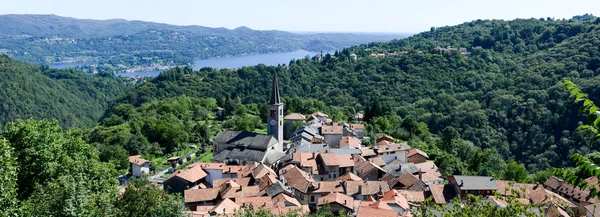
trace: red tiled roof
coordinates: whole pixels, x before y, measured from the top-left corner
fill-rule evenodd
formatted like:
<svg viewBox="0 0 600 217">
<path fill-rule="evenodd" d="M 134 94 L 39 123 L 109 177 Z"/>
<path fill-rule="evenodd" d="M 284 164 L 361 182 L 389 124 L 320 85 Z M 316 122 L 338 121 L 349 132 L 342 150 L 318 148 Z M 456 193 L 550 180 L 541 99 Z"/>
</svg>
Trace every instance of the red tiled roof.
<svg viewBox="0 0 600 217">
<path fill-rule="evenodd" d="M 340 192 L 344 192 L 344 190 L 341 182 L 339 181 L 321 181 L 319 182 L 314 182 L 313 184 L 314 188 L 313 193 L 323 193 Z"/>
<path fill-rule="evenodd" d="M 299 113 L 293 113 L 286 115 L 284 118 L 284 120 L 305 120 L 306 118 L 305 116 Z"/>
<path fill-rule="evenodd" d="M 292 167 L 283 174 L 283 176 L 288 184 L 290 186 L 298 190 L 303 193 L 307 193 L 309 187 L 313 186 L 313 182 L 314 182 L 313 178 L 307 173 L 303 171 L 296 167 Z"/>
<path fill-rule="evenodd" d="M 178 174 L 176 176 L 185 180 L 191 183 L 197 182 L 198 181 L 203 178 L 207 176 L 207 174 L 202 168 L 198 167 L 193 167 L 193 168 L 186 170 L 184 170 Z"/>
<path fill-rule="evenodd" d="M 283 214 L 290 213 L 288 212 L 294 211 L 298 211 L 299 216 L 304 216 L 309 214 L 310 212 L 308 205 L 297 206 L 299 207 L 294 206 L 284 207 L 269 208 L 266 210 L 270 211 L 273 215 L 280 216 Z"/>
<path fill-rule="evenodd" d="M 363 195 L 376 195 L 380 193 L 386 192 L 390 190 L 390 186 L 384 181 L 345 181 L 345 191 L 347 195 L 356 195 L 354 194 Z"/>
<path fill-rule="evenodd" d="M 234 198 L 235 203 L 239 205 L 240 206 L 246 206 L 251 204 L 257 209 L 260 207 L 267 208 L 271 208 L 275 207 L 274 203 L 272 201 L 271 197 L 265 196 L 263 197 L 246 197 Z"/>
<path fill-rule="evenodd" d="M 286 203 L 286 202 L 294 205 L 300 207 L 301 205 L 301 204 L 296 198 L 292 197 L 289 196 L 284 193 L 280 193 L 272 198 L 273 203 Z"/>
<path fill-rule="evenodd" d="M 384 209 L 373 208 L 369 206 L 361 206 L 358 210 L 356 217 L 397 217 L 399 216 L 398 212 L 394 210 Z"/>
<path fill-rule="evenodd" d="M 363 179 L 358 176 L 352 173 L 347 173 L 341 176 L 336 179 L 338 181 L 363 181 L 361 180 Z"/>
<path fill-rule="evenodd" d="M 380 200 L 388 203 L 393 203 L 399 206 L 405 210 L 411 209 L 408 203 L 408 201 L 403 195 L 399 193 L 395 190 L 391 190 L 387 192 L 386 192 L 382 198 Z"/>
<path fill-rule="evenodd" d="M 328 115 L 321 112 L 315 112 L 310 115 L 316 116 L 329 117 Z"/>
<path fill-rule="evenodd" d="M 351 154 L 336 154 L 335 156 L 337 159 L 338 164 L 339 162 L 339 167 L 341 168 L 354 167 L 355 165 Z"/>
<path fill-rule="evenodd" d="M 376 157 L 371 158 L 370 157 L 369 162 L 371 162 L 376 165 L 380 166 L 384 166 L 386 165 L 385 161 L 380 157 L 378 156 Z"/>
<path fill-rule="evenodd" d="M 219 189 L 217 188 L 210 188 L 206 189 L 189 189 L 184 191 L 184 199 L 185 203 L 191 203 L 198 202 L 211 201 L 217 199 L 219 194 Z"/>
<path fill-rule="evenodd" d="M 221 194 L 222 199 L 223 198 L 228 198 L 249 197 L 253 197 L 258 195 L 260 191 L 258 186 L 244 186 L 236 187 L 238 186 L 233 186 L 233 187 L 225 189 Z"/>
<path fill-rule="evenodd" d="M 211 211 L 211 213 L 213 212 L 219 214 L 234 214 L 236 210 L 239 210 L 240 208 L 241 207 L 231 200 L 227 198 L 226 198 L 223 200 L 215 206 L 214 207 Z"/>
<path fill-rule="evenodd" d="M 318 199 L 318 206 L 323 205 L 327 203 L 337 203 L 351 210 L 353 210 L 354 201 L 352 197 L 339 193 L 331 193 L 327 195 Z"/>
<path fill-rule="evenodd" d="M 421 170 L 422 174 L 421 175 L 421 180 L 424 182 L 436 181 L 441 179 L 442 175 L 439 171 L 437 166 L 436 166 L 434 162 L 422 162 L 424 163 L 415 164 L 416 167 Z"/>
<path fill-rule="evenodd" d="M 249 186 L 251 179 L 251 178 L 246 177 L 244 178 L 237 178 L 223 179 L 213 180 L 213 188 L 218 188 L 222 187 L 222 185 L 228 182 L 230 182 L 232 181 L 238 185 L 243 186 Z"/>
<path fill-rule="evenodd" d="M 429 156 L 424 152 L 418 149 L 412 149 L 408 151 L 407 157 L 410 157 L 417 154 L 423 156 L 427 158 L 429 158 Z"/>
<path fill-rule="evenodd" d="M 268 174 L 277 175 L 277 173 L 270 168 L 270 167 L 263 164 L 262 164 L 252 170 L 252 175 L 255 179 L 259 179 Z"/>
<path fill-rule="evenodd" d="M 394 142 L 394 138 L 390 136 L 384 135 L 385 136 L 380 136 L 376 137 L 376 141 L 379 142 L 383 140 L 389 141 L 390 142 Z"/>
<path fill-rule="evenodd" d="M 408 188 L 412 186 L 419 181 L 419 179 L 413 175 L 407 172 L 398 177 L 397 179 L 403 186 Z"/>
<path fill-rule="evenodd" d="M 340 141 L 340 148 L 346 147 L 347 146 L 351 146 L 360 149 L 360 147 L 362 143 L 362 141 L 356 137 L 352 136 L 343 136 Z"/>
<path fill-rule="evenodd" d="M 341 135 L 343 132 L 343 127 L 341 126 L 322 126 L 321 129 L 321 134 L 324 135 Z"/>
<path fill-rule="evenodd" d="M 140 166 L 148 162 L 150 162 L 146 160 L 141 158 L 141 155 L 133 155 L 135 156 L 130 156 L 129 158 L 129 162 L 132 164 L 140 165 Z"/>
<path fill-rule="evenodd" d="M 326 167 L 327 166 L 339 166 L 339 162 L 336 160 L 338 159 L 334 153 L 320 153 L 319 155 Z"/>
<path fill-rule="evenodd" d="M 375 156 L 377 155 L 373 149 L 372 147 L 368 148 L 362 148 L 361 151 L 361 156 L 366 157 Z"/>
<path fill-rule="evenodd" d="M 409 202 L 424 202 L 426 199 L 425 192 L 423 191 L 402 190 L 397 190 L 397 192 L 404 196 L 407 200 Z"/>
<path fill-rule="evenodd" d="M 318 153 L 293 153 L 292 156 L 292 160 L 291 162 L 295 164 L 299 164 L 302 169 L 309 168 L 311 169 L 313 175 L 314 174 L 319 174 L 319 173 L 316 160 L 315 160 Z"/>
<path fill-rule="evenodd" d="M 362 124 L 350 124 L 350 127 L 354 130 L 364 130 L 365 128 L 366 127 Z"/>
<path fill-rule="evenodd" d="M 390 143 L 383 145 L 379 145 L 379 143 L 376 147 L 376 151 L 379 153 L 385 153 L 389 152 L 400 151 L 409 150 L 410 148 L 407 143 L 399 143 L 401 144 L 395 143 Z"/>
</svg>

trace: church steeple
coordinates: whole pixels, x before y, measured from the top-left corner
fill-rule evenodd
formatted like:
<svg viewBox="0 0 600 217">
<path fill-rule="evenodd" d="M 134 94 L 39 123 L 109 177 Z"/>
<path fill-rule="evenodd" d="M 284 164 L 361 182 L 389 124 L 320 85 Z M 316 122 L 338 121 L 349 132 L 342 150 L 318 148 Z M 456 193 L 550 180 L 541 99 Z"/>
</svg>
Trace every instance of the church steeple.
<svg viewBox="0 0 600 217">
<path fill-rule="evenodd" d="M 268 121 L 267 134 L 272 136 L 278 141 L 280 145 L 283 144 L 283 104 L 280 98 L 278 84 L 276 74 L 274 71 L 273 76 L 273 80 L 271 96 L 270 104 L 268 106 Z"/>
<path fill-rule="evenodd" d="M 274 72 L 273 75 L 271 98 L 270 104 L 274 105 L 275 104 L 281 104 L 279 92 L 277 78 L 276 72 Z"/>
</svg>

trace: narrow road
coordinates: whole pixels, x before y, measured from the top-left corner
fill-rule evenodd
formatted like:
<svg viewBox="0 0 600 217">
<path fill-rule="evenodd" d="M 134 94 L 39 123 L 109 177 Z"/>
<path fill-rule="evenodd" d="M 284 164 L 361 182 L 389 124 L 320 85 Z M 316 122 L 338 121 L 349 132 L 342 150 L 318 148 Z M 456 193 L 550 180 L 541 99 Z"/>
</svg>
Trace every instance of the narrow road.
<svg viewBox="0 0 600 217">
<path fill-rule="evenodd" d="M 154 182 L 160 184 L 162 184 L 166 179 L 161 177 L 171 169 L 170 167 L 166 169 L 157 173 L 153 176 L 149 176 L 148 179 L 150 182 Z"/>
</svg>

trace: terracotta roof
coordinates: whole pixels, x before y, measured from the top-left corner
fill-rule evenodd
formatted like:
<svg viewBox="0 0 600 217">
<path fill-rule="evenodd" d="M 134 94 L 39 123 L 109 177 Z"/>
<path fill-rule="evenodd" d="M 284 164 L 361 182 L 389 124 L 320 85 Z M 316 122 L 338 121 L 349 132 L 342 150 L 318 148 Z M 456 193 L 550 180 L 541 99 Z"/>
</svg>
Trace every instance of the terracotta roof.
<svg viewBox="0 0 600 217">
<path fill-rule="evenodd" d="M 399 143 L 401 144 L 395 143 L 388 143 L 390 144 L 380 145 L 379 144 L 375 147 L 378 154 L 379 153 L 384 153 L 398 151 L 402 151 L 409 150 L 410 148 L 407 143 Z"/>
<path fill-rule="evenodd" d="M 281 193 L 272 198 L 272 202 L 275 203 L 284 203 L 292 204 L 292 205 L 300 207 L 302 205 L 296 198 L 292 197 L 289 196 L 284 193 Z"/>
<path fill-rule="evenodd" d="M 298 190 L 303 193 L 307 193 L 309 187 L 313 186 L 313 182 L 314 182 L 313 178 L 307 173 L 303 171 L 296 167 L 292 167 L 283 174 L 283 176 L 290 187 L 294 188 Z"/>
<path fill-rule="evenodd" d="M 363 174 L 365 174 L 373 170 L 379 170 L 384 173 L 386 172 L 384 169 L 366 160 L 362 157 L 357 155 L 354 155 L 355 169 L 360 177 Z"/>
<path fill-rule="evenodd" d="M 211 201 L 217 199 L 217 198 L 219 194 L 219 188 L 210 188 L 206 189 L 189 189 L 184 191 L 184 199 L 185 203 L 191 203 L 198 202 Z"/>
<path fill-rule="evenodd" d="M 319 153 L 293 153 L 292 156 L 292 161 L 290 162 L 300 165 L 301 168 L 310 168 L 312 172 L 312 174 L 319 174 L 317 163 L 315 159 L 318 154 Z"/>
<path fill-rule="evenodd" d="M 361 206 L 358 210 L 356 217 L 397 217 L 399 216 L 398 212 L 394 210 L 382 209 L 373 208 L 368 206 Z"/>
<path fill-rule="evenodd" d="M 563 181 L 564 180 L 557 178 L 559 177 L 551 176 L 544 184 L 544 185 L 550 188 L 555 190 L 558 189 Z"/>
<path fill-rule="evenodd" d="M 423 156 L 427 158 L 429 158 L 429 156 L 424 152 L 418 149 L 412 149 L 408 151 L 407 157 L 410 157 L 417 154 Z"/>
<path fill-rule="evenodd" d="M 433 198 L 433 201 L 437 204 L 444 204 L 446 203 L 456 196 L 456 192 L 454 188 L 451 184 L 446 185 L 440 184 L 431 184 L 430 186 L 429 184 L 430 191 Z"/>
<path fill-rule="evenodd" d="M 236 210 L 240 210 L 240 206 L 231 200 L 227 198 L 226 198 L 223 200 L 215 206 L 214 207 L 211 211 L 211 213 L 224 214 L 234 214 Z"/>
<path fill-rule="evenodd" d="M 253 197 L 258 195 L 260 191 L 258 186 L 244 186 L 236 187 L 238 186 L 234 186 L 232 187 L 227 189 L 221 193 L 221 197 L 224 198 L 229 198 L 248 197 Z"/>
<path fill-rule="evenodd" d="M 192 183 L 196 182 L 207 176 L 207 174 L 202 168 L 198 167 L 193 167 L 193 168 L 186 170 L 184 170 L 175 176 Z"/>
<path fill-rule="evenodd" d="M 321 129 L 321 134 L 324 135 L 341 135 L 343 132 L 343 127 L 341 126 L 322 126 Z"/>
<path fill-rule="evenodd" d="M 404 196 L 407 200 L 409 202 L 424 202 L 426 199 L 425 192 L 423 191 L 402 190 L 397 190 L 397 192 Z"/>
<path fill-rule="evenodd" d="M 405 173 L 403 174 L 397 178 L 400 183 L 405 187 L 407 187 L 407 188 L 412 186 L 419 181 L 419 179 L 413 175 L 409 173 Z"/>
<path fill-rule="evenodd" d="M 237 178 L 223 179 L 213 180 L 213 188 L 221 188 L 224 183 L 232 181 L 241 186 L 249 186 L 251 179 L 246 177 L 244 178 Z"/>
<path fill-rule="evenodd" d="M 347 146 L 351 146 L 356 148 L 359 149 L 361 148 L 362 141 L 356 137 L 352 136 L 342 136 L 342 137 L 340 141 L 340 148 L 346 147 Z"/>
<path fill-rule="evenodd" d="M 271 198 L 267 196 L 263 197 L 246 197 L 234 198 L 235 203 L 240 206 L 246 206 L 252 204 L 252 205 L 256 210 L 260 207 L 268 208 L 272 208 L 275 207 L 274 203 L 273 203 Z"/>
<path fill-rule="evenodd" d="M 321 112 L 315 112 L 310 115 L 316 116 L 329 117 L 328 115 Z"/>
<path fill-rule="evenodd" d="M 384 201 L 389 204 L 389 203 L 393 203 L 399 206 L 405 210 L 406 210 L 410 209 L 410 205 L 409 207 L 408 201 L 404 196 L 395 190 L 391 190 L 387 192 L 386 192 L 380 200 L 383 201 Z"/>
<path fill-rule="evenodd" d="M 312 192 L 315 193 L 323 193 L 340 192 L 344 192 L 344 190 L 341 182 L 339 181 L 318 181 L 320 182 L 315 182 L 313 183 L 314 189 Z"/>
<path fill-rule="evenodd" d="M 386 192 L 390 190 L 390 186 L 384 181 L 345 181 L 345 191 L 347 195 L 356 195 L 354 194 L 363 195 L 376 195 L 381 192 L 381 193 Z"/>
<path fill-rule="evenodd" d="M 391 187 L 397 186 L 395 185 L 398 183 L 400 182 L 395 177 L 388 173 L 387 173 L 382 176 L 381 181 L 384 181 L 389 184 L 387 185 Z"/>
<path fill-rule="evenodd" d="M 358 176 L 352 173 L 347 173 L 337 178 L 336 180 L 341 181 L 363 181 L 361 180 L 363 179 Z"/>
<path fill-rule="evenodd" d="M 440 180 L 442 176 L 434 162 L 422 162 L 424 163 L 415 164 L 416 167 L 421 170 L 422 173 L 421 178 L 422 181 L 427 182 Z"/>
<path fill-rule="evenodd" d="M 334 121 L 332 119 L 328 118 L 327 118 L 325 122 L 326 123 L 331 123 Z"/>
<path fill-rule="evenodd" d="M 225 164 L 223 163 L 198 163 L 198 165 L 202 168 L 206 170 L 224 170 L 225 168 Z"/>
<path fill-rule="evenodd" d="M 276 175 L 269 174 L 264 176 L 259 179 L 259 190 L 261 191 L 279 181 L 277 179 L 275 176 Z"/>
<path fill-rule="evenodd" d="M 268 166 L 262 164 L 252 170 L 252 175 L 255 179 L 259 179 L 266 175 L 267 174 L 271 174 L 276 176 L 278 174 L 274 171 Z"/>
<path fill-rule="evenodd" d="M 167 177 L 167 180 L 170 179 L 175 176 L 182 172 L 182 170 L 177 170 L 175 171 Z"/>
<path fill-rule="evenodd" d="M 305 120 L 306 118 L 305 116 L 299 113 L 293 113 L 286 115 L 284 118 L 284 120 Z"/>
<path fill-rule="evenodd" d="M 319 155 L 326 167 L 327 166 L 339 166 L 339 162 L 336 160 L 338 159 L 334 153 L 320 153 Z"/>
<path fill-rule="evenodd" d="M 351 154 L 335 154 L 335 159 L 336 157 L 340 168 L 354 167 L 355 165 Z"/>
<path fill-rule="evenodd" d="M 366 157 L 375 156 L 377 155 L 373 149 L 372 147 L 368 148 L 361 148 L 361 152 L 362 152 L 361 156 Z"/>
<path fill-rule="evenodd" d="M 133 155 L 135 156 L 131 156 L 128 158 L 130 163 L 133 164 L 140 165 L 140 166 L 148 162 L 151 162 L 141 158 L 141 155 Z"/>
<path fill-rule="evenodd" d="M 370 157 L 369 162 L 371 162 L 376 165 L 380 166 L 384 166 L 386 165 L 385 161 L 380 157 L 378 156 L 376 157 L 371 158 Z"/>
<path fill-rule="evenodd" d="M 364 130 L 365 128 L 364 124 L 350 124 L 350 127 L 354 130 Z"/>
<path fill-rule="evenodd" d="M 517 193 L 524 197 L 527 195 L 531 194 L 536 189 L 536 184 L 528 184 L 516 183 L 513 181 L 500 180 L 496 180 L 496 184 L 498 188 L 497 192 L 502 195 L 507 196 L 517 196 Z M 540 184 L 537 188 L 543 188 Z"/>
<path fill-rule="evenodd" d="M 318 199 L 318 206 L 323 205 L 327 203 L 337 203 L 351 210 L 353 210 L 354 201 L 352 197 L 339 193 L 331 193 L 327 195 Z"/>
</svg>

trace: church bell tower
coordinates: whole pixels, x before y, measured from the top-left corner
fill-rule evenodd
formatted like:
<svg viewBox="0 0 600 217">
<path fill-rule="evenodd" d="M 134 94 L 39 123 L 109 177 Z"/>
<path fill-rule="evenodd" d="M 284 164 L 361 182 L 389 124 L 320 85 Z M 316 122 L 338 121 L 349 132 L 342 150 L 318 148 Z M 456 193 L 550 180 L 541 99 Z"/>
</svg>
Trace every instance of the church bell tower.
<svg viewBox="0 0 600 217">
<path fill-rule="evenodd" d="M 272 135 L 281 145 L 283 142 L 283 103 L 281 102 L 279 92 L 276 72 L 274 72 L 273 75 L 272 89 L 270 103 L 268 106 L 268 125 L 267 129 L 268 135 Z"/>
</svg>

